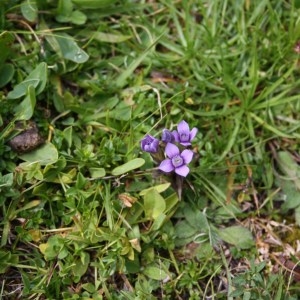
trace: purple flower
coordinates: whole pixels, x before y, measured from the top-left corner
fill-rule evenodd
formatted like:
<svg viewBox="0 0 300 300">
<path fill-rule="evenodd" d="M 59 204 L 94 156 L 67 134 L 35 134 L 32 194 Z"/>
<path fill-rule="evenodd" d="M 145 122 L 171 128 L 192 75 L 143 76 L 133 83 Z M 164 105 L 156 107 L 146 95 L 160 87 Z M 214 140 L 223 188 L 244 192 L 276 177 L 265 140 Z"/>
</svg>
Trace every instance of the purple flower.
<svg viewBox="0 0 300 300">
<path fill-rule="evenodd" d="M 193 151 L 187 149 L 183 150 L 180 154 L 179 148 L 175 145 L 171 143 L 168 143 L 165 150 L 166 154 L 168 158 L 162 161 L 159 167 L 160 170 L 167 173 L 174 171 L 175 171 L 175 173 L 181 176 L 185 177 L 188 175 L 189 171 L 187 164 L 190 163 L 193 157 Z"/>
<path fill-rule="evenodd" d="M 150 135 L 146 135 L 141 141 L 141 149 L 146 152 L 153 153 L 154 153 L 158 152 L 159 142 L 159 140 Z"/>
<path fill-rule="evenodd" d="M 174 137 L 172 133 L 172 132 L 167 129 L 163 129 L 162 134 L 162 136 L 161 140 L 166 143 L 172 142 L 174 141 Z"/>
<path fill-rule="evenodd" d="M 176 130 L 172 132 L 172 133 L 174 137 L 175 141 L 185 146 L 191 145 L 191 141 L 196 135 L 198 131 L 198 129 L 194 127 L 190 132 L 190 129 L 188 123 L 183 120 L 183 121 L 180 122 L 177 127 L 177 132 Z"/>
</svg>

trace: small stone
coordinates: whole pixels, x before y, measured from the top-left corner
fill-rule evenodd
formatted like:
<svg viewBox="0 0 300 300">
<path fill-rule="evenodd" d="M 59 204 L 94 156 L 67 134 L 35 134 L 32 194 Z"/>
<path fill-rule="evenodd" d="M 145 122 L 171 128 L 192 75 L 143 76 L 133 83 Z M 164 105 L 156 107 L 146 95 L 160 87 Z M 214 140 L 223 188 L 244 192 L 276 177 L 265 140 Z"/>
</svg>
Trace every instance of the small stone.
<svg viewBox="0 0 300 300">
<path fill-rule="evenodd" d="M 28 124 L 28 128 L 23 131 L 18 135 L 12 138 L 8 143 L 11 148 L 15 151 L 19 153 L 24 153 L 29 152 L 35 149 L 39 146 L 44 143 L 44 140 L 40 134 L 36 125 L 33 121 Z M 17 128 L 21 126 L 17 124 Z"/>
</svg>

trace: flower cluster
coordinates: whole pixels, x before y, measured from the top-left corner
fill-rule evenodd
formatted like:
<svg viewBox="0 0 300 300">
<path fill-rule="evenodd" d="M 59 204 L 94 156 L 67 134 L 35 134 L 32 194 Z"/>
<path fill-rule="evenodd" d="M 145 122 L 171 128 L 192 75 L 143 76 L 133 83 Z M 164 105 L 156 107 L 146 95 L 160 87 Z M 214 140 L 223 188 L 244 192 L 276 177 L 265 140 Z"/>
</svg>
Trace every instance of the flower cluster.
<svg viewBox="0 0 300 300">
<path fill-rule="evenodd" d="M 191 142 L 195 137 L 197 133 L 197 128 L 190 129 L 188 123 L 183 120 L 178 124 L 177 129 L 171 132 L 167 129 L 163 129 L 161 139 L 161 141 L 154 137 L 150 135 L 146 135 L 141 141 L 141 149 L 146 152 L 149 152 L 160 164 L 158 168 L 162 171 L 167 173 L 174 172 L 178 175 L 184 177 L 188 175 L 189 171 L 189 167 L 187 166 L 192 160 L 194 154 L 192 150 L 184 148 L 191 145 Z"/>
</svg>

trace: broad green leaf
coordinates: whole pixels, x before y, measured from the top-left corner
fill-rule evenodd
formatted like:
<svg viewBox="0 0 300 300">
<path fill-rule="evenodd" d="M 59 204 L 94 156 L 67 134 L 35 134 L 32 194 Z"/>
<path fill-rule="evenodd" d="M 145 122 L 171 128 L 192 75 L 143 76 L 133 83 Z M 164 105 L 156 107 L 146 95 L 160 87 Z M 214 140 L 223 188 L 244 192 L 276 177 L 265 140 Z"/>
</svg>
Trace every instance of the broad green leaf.
<svg viewBox="0 0 300 300">
<path fill-rule="evenodd" d="M 154 231 L 159 230 L 164 223 L 164 222 L 166 219 L 166 215 L 163 213 L 161 213 L 161 214 L 157 216 L 157 217 L 154 221 L 151 227 L 151 231 Z"/>
<path fill-rule="evenodd" d="M 0 68 L 0 88 L 4 87 L 5 85 L 11 81 L 15 72 L 15 69 L 13 65 L 9 63 L 5 64 Z"/>
<path fill-rule="evenodd" d="M 176 240 L 186 239 L 187 238 L 191 238 L 195 236 L 198 232 L 197 228 L 196 228 L 192 226 L 185 220 L 178 222 L 175 227 Z"/>
<path fill-rule="evenodd" d="M 112 175 L 117 176 L 124 174 L 135 169 L 139 168 L 144 165 L 145 161 L 144 159 L 140 158 L 136 158 L 132 160 L 120 166 L 119 166 L 112 170 Z"/>
<path fill-rule="evenodd" d="M 104 8 L 113 4 L 117 1 L 115 0 L 72 0 L 72 2 L 80 7 L 87 9 L 91 9 Z"/>
<path fill-rule="evenodd" d="M 72 269 L 73 273 L 77 278 L 76 277 L 76 282 L 78 282 L 82 276 L 86 273 L 90 260 L 90 255 L 86 252 L 81 252 L 80 257 L 80 259 L 78 259 L 75 261 L 75 265 L 73 265 Z"/>
<path fill-rule="evenodd" d="M 0 274 L 4 274 L 9 266 L 16 265 L 18 264 L 19 260 L 19 256 L 15 254 L 11 254 L 11 252 L 0 249 Z"/>
<path fill-rule="evenodd" d="M 92 293 L 97 292 L 94 284 L 90 283 L 83 283 L 85 284 L 81 284 L 81 287 L 86 291 L 92 294 Z"/>
<path fill-rule="evenodd" d="M 8 99 L 16 99 L 21 97 L 25 95 L 28 90 L 29 87 L 31 86 L 35 88 L 37 87 L 40 81 L 39 78 L 33 78 L 31 79 L 26 79 L 22 82 L 16 86 L 14 87 L 13 91 L 9 92 L 7 96 Z"/>
<path fill-rule="evenodd" d="M 42 165 L 53 164 L 58 160 L 58 152 L 56 148 L 53 144 L 48 142 L 49 143 L 46 143 L 40 147 L 28 153 L 23 154 L 19 156 L 19 158 L 27 162 L 38 162 Z"/>
<path fill-rule="evenodd" d="M 291 154 L 285 151 L 281 151 L 277 153 L 277 161 L 281 170 L 285 176 L 286 176 L 292 181 L 293 181 L 297 189 L 300 190 L 300 168 L 293 158 Z"/>
<path fill-rule="evenodd" d="M 73 11 L 70 17 L 70 21 L 74 24 L 78 25 L 82 25 L 86 23 L 87 17 L 85 14 L 80 11 L 76 10 L 74 11 Z"/>
<path fill-rule="evenodd" d="M 179 199 L 177 193 L 174 193 L 172 194 L 165 199 L 166 203 L 166 213 L 169 213 L 176 205 L 179 201 Z"/>
<path fill-rule="evenodd" d="M 244 249 L 248 249 L 254 246 L 254 242 L 253 237 L 251 233 L 247 228 L 240 226 L 232 226 L 224 229 L 220 229 L 219 228 L 218 233 L 222 240 L 237 247 L 237 248 Z"/>
<path fill-rule="evenodd" d="M 48 178 L 45 178 L 45 181 L 50 182 L 60 183 L 69 184 L 74 181 L 74 179 L 77 173 L 77 169 L 76 168 L 72 168 L 71 170 L 66 173 L 62 172 L 60 172 L 56 175 L 59 175 L 54 177 L 55 178 L 49 176 Z M 69 192 L 71 191 L 71 187 L 68 191 Z"/>
<path fill-rule="evenodd" d="M 24 100 L 15 108 L 16 120 L 29 120 L 32 116 L 34 112 L 35 105 L 36 105 L 35 89 L 31 84 L 28 88 L 27 94 Z"/>
<path fill-rule="evenodd" d="M 14 175 L 13 173 L 10 173 L 6 174 L 2 176 L 1 175 L 0 173 L 0 191 L 2 187 L 8 187 L 13 185 L 13 181 Z"/>
<path fill-rule="evenodd" d="M 190 226 L 186 221 L 182 221 L 182 222 L 177 223 L 175 227 L 175 233 L 176 237 L 175 240 L 175 244 L 177 247 L 181 247 L 193 241 L 194 239 L 199 233 L 196 229 Z"/>
<path fill-rule="evenodd" d="M 168 274 L 161 268 L 157 266 L 153 265 L 149 265 L 148 267 L 147 265 L 143 271 L 144 274 L 151 279 L 158 280 L 163 280 L 167 278 L 168 276 Z"/>
<path fill-rule="evenodd" d="M 63 132 L 64 139 L 65 139 L 67 143 L 69 148 L 72 146 L 72 140 L 73 142 L 72 138 L 73 128 L 72 126 L 69 126 L 65 128 Z"/>
<path fill-rule="evenodd" d="M 89 168 L 89 172 L 90 172 L 92 178 L 100 178 L 105 176 L 106 174 L 106 173 L 104 168 Z"/>
<path fill-rule="evenodd" d="M 68 60 L 72 61 L 76 63 L 82 63 L 86 62 L 89 58 L 88 54 L 78 46 L 74 39 L 69 35 L 65 34 L 61 34 L 56 36 L 56 40 L 58 43 L 63 57 Z"/>
<path fill-rule="evenodd" d="M 238 203 L 234 200 L 231 200 L 231 203 L 227 204 L 225 205 L 227 206 L 221 206 L 215 210 L 215 217 L 219 219 L 225 220 L 234 218 L 233 217 L 233 216 L 237 216 L 238 214 L 242 213 L 242 209 L 240 208 Z"/>
<path fill-rule="evenodd" d="M 58 1 L 57 12 L 57 16 L 61 16 L 60 15 L 68 17 L 70 16 L 73 10 L 73 4 L 71 0 L 60 0 Z"/>
<path fill-rule="evenodd" d="M 62 259 L 68 255 L 68 252 L 64 245 L 65 240 L 64 239 L 64 238 L 58 235 L 53 235 L 48 239 L 47 243 L 44 243 L 39 245 L 39 249 L 43 255 L 44 255 L 46 260 L 47 260 L 58 259 L 56 258 Z"/>
<path fill-rule="evenodd" d="M 289 152 L 283 151 L 277 152 L 277 159 L 278 165 L 280 169 L 284 176 L 283 177 L 279 176 L 276 180 L 276 184 L 281 188 L 286 197 L 286 200 L 282 206 L 282 210 L 284 211 L 298 207 L 300 204 L 300 168 L 293 158 Z"/>
<path fill-rule="evenodd" d="M 35 89 L 35 94 L 37 95 L 43 91 L 46 85 L 47 81 L 47 64 L 43 62 L 42 62 L 19 84 L 14 87 L 13 91 L 9 92 L 7 96 L 8 99 L 15 99 L 19 98 L 23 96 L 27 93 L 28 88 L 31 84 Z"/>
<path fill-rule="evenodd" d="M 165 211 L 166 207 L 165 199 L 154 189 L 150 189 L 144 196 L 144 206 L 145 214 L 146 218 L 155 219 L 157 218 Z"/>
<path fill-rule="evenodd" d="M 113 119 L 124 121 L 129 121 L 131 118 L 132 107 L 123 102 L 122 102 L 116 106 L 113 110 L 109 112 L 109 117 Z"/>
<path fill-rule="evenodd" d="M 276 185 L 281 188 L 282 192 L 285 196 L 285 200 L 281 208 L 283 212 L 285 212 L 290 209 L 294 209 L 300 205 L 300 195 L 299 190 L 294 183 L 290 178 L 286 180 L 281 178 L 277 178 L 276 181 Z"/>
<path fill-rule="evenodd" d="M 184 211 L 185 218 L 188 223 L 193 227 L 201 231 L 207 232 L 208 222 L 206 216 L 199 210 L 197 210 L 193 208 L 190 206 L 185 206 Z"/>
<path fill-rule="evenodd" d="M 154 189 L 159 193 L 161 193 L 168 189 L 171 184 L 169 183 L 165 183 L 163 184 L 157 185 L 150 188 L 145 189 L 140 192 L 139 194 L 140 196 L 144 196 L 149 190 Z"/>
<path fill-rule="evenodd" d="M 85 14 L 80 11 L 76 10 L 73 11 L 73 4 L 71 0 L 60 0 L 58 5 L 57 12 L 56 20 L 59 22 L 70 22 L 74 24 L 81 25 L 82 25 L 86 22 L 87 18 Z"/>
<path fill-rule="evenodd" d="M 38 10 L 37 5 L 35 0 L 26 0 L 22 2 L 21 7 L 21 11 L 24 18 L 31 22 L 35 22 L 37 20 L 38 14 Z"/>
<path fill-rule="evenodd" d="M 101 32 L 89 32 L 90 37 L 100 42 L 113 43 L 118 43 L 123 42 L 131 38 L 132 36 L 129 35 L 113 34 Z"/>
<path fill-rule="evenodd" d="M 135 274 L 139 273 L 141 268 L 140 263 L 140 259 L 136 254 L 133 260 L 126 259 L 125 261 L 126 271 L 131 274 Z"/>
</svg>

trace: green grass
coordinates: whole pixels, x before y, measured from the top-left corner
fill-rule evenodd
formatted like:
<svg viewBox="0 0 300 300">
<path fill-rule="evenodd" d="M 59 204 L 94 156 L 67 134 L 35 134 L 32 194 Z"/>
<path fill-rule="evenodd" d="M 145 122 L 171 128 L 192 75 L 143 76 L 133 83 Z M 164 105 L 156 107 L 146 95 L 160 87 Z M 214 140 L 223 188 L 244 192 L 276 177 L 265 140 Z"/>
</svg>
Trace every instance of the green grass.
<svg viewBox="0 0 300 300">
<path fill-rule="evenodd" d="M 5 0 L 0 3 L 0 196 L 0 296 L 4 299 L 174 299 L 298 299 L 300 277 L 298 252 L 300 219 L 299 142 L 300 135 L 299 52 L 296 47 L 300 38 L 299 15 L 299 1 L 246 0 L 242 1 L 180 1 L 30 0 Z M 183 180 L 158 172 L 157 165 L 149 153 L 141 152 L 140 141 L 147 133 L 159 138 L 163 128 L 174 130 L 183 119 L 199 131 L 191 146 L 194 152 L 189 175 Z"/>
</svg>

